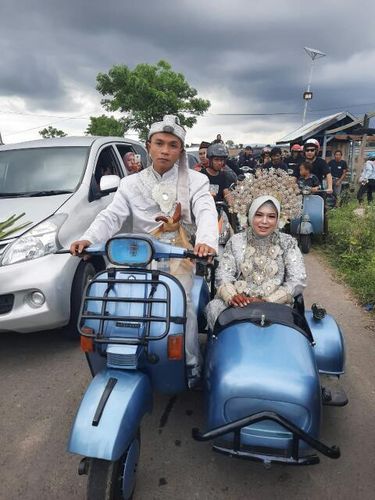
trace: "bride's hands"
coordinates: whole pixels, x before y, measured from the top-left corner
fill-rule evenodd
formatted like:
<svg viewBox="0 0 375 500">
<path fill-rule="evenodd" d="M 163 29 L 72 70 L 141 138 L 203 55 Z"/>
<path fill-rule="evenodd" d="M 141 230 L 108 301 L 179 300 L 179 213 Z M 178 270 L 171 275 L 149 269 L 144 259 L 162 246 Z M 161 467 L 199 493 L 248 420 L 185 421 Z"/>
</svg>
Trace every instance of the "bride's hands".
<svg viewBox="0 0 375 500">
<path fill-rule="evenodd" d="M 229 301 L 229 305 L 235 307 L 243 307 L 251 303 L 260 302 L 264 302 L 263 300 L 257 297 L 249 297 L 244 294 L 237 294 Z"/>
</svg>

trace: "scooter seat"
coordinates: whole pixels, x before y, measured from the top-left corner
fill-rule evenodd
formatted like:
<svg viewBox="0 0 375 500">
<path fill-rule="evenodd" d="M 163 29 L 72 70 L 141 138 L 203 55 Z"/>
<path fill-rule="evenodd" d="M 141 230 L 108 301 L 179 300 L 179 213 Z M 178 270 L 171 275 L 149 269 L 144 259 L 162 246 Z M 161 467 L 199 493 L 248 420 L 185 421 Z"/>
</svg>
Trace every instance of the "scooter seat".
<svg viewBox="0 0 375 500">
<path fill-rule="evenodd" d="M 271 324 L 280 324 L 296 330 L 306 337 L 311 342 L 313 342 L 313 337 L 309 326 L 304 316 L 297 311 L 288 306 L 282 304 L 263 302 L 249 304 L 244 307 L 229 307 L 218 316 L 213 333 L 217 334 L 231 324 L 239 322 L 244 322 L 248 321 L 263 326 L 268 326 Z"/>
</svg>

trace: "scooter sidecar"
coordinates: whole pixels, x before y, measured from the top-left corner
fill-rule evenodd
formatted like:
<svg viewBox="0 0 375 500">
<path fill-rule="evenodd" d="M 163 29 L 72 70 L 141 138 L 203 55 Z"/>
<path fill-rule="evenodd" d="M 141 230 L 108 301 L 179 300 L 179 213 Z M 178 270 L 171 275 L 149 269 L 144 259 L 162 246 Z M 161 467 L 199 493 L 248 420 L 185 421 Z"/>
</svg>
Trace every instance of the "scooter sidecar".
<svg viewBox="0 0 375 500">
<path fill-rule="evenodd" d="M 321 421 L 322 395 L 314 338 L 306 319 L 288 306 L 260 302 L 243 308 L 229 308 L 219 316 L 215 329 L 209 337 L 207 348 L 205 386 L 206 394 L 206 433 L 201 433 L 195 429 L 192 435 L 199 440 L 213 440 L 213 446 L 216 451 L 240 457 L 260 460 L 265 463 L 278 462 L 293 464 L 312 464 L 320 461 L 314 450 L 336 459 L 340 453 L 337 447 L 330 448 L 319 441 Z M 324 345 L 320 345 L 320 356 L 327 366 L 334 366 L 337 371 L 343 370 L 342 335 L 337 331 L 330 336 L 337 338 L 336 343 L 333 339 L 330 345 L 331 351 L 325 353 Z M 329 356 L 340 359 L 329 362 Z"/>
<path fill-rule="evenodd" d="M 324 234 L 325 230 L 325 217 L 324 198 L 320 195 L 303 192 L 303 212 L 300 218 L 292 220 L 290 224 L 290 232 L 297 237 L 300 243 L 302 252 L 306 253 L 310 252 L 312 235 Z"/>
</svg>

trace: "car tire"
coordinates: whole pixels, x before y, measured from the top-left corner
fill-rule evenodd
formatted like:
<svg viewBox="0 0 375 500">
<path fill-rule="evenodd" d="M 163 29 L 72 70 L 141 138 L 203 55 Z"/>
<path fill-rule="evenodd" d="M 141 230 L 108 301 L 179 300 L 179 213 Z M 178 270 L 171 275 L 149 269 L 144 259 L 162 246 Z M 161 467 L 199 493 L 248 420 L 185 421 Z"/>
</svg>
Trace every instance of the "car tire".
<svg viewBox="0 0 375 500">
<path fill-rule="evenodd" d="M 87 284 L 95 275 L 97 271 L 92 263 L 90 262 L 81 261 L 77 268 L 75 275 L 74 275 L 71 292 L 70 309 L 70 319 L 68 324 L 63 329 L 65 337 L 74 340 L 79 339 L 80 335 L 77 326 L 81 303 L 84 290 Z"/>
</svg>

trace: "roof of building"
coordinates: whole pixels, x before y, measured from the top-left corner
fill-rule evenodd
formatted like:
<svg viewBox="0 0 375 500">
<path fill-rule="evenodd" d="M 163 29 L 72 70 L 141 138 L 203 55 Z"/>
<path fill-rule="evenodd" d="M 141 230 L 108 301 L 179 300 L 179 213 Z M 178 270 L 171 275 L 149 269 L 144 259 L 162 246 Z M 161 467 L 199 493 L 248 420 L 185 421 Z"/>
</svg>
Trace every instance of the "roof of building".
<svg viewBox="0 0 375 500">
<path fill-rule="evenodd" d="M 326 116 L 312 122 L 310 122 L 298 128 L 285 136 L 276 143 L 279 144 L 287 144 L 293 142 L 301 142 L 320 134 L 324 131 L 331 128 L 336 128 L 342 125 L 357 122 L 357 118 L 349 112 L 341 112 Z"/>
</svg>

